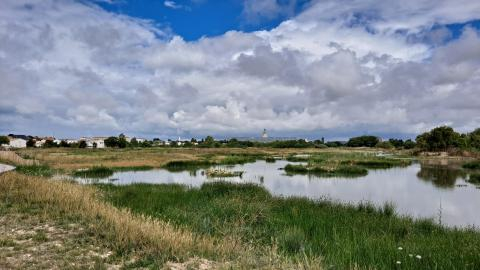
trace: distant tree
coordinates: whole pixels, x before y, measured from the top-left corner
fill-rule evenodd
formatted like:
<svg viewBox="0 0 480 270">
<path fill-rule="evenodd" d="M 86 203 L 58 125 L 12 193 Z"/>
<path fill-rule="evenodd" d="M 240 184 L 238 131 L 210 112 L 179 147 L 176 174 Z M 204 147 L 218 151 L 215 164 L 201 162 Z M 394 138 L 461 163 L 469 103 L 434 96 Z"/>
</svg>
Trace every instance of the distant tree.
<svg viewBox="0 0 480 270">
<path fill-rule="evenodd" d="M 332 141 L 325 143 L 326 146 L 331 147 L 340 147 L 345 145 L 345 143 L 338 141 Z"/>
<path fill-rule="evenodd" d="M 404 141 L 401 139 L 395 139 L 391 138 L 390 140 L 389 138 L 389 143 L 395 147 L 396 148 L 400 148 L 404 147 Z"/>
<path fill-rule="evenodd" d="M 468 135 L 469 137 L 469 143 L 470 147 L 472 147 L 480 150 L 480 128 L 478 128 L 476 129 Z"/>
<path fill-rule="evenodd" d="M 350 139 L 347 143 L 347 146 L 352 147 L 373 147 L 377 145 L 378 142 L 379 144 L 379 140 L 377 137 L 373 136 L 365 136 L 354 137 Z"/>
<path fill-rule="evenodd" d="M 446 151 L 450 148 L 455 147 L 459 147 L 465 145 L 465 141 L 460 134 L 454 131 L 453 128 L 446 126 L 442 126 L 433 129 L 420 135 L 416 137 L 417 146 L 423 150 L 436 151 Z"/>
<path fill-rule="evenodd" d="M 404 143 L 404 149 L 411 149 L 415 148 L 416 144 L 411 139 L 407 139 Z"/>
<path fill-rule="evenodd" d="M 111 136 L 104 140 L 104 143 L 106 147 L 117 147 L 119 144 L 119 139 L 117 137 Z"/>
<path fill-rule="evenodd" d="M 153 143 L 150 141 L 144 140 L 146 141 L 144 141 L 141 143 L 140 144 L 141 147 L 152 147 Z"/>
<path fill-rule="evenodd" d="M 139 145 L 139 144 L 136 138 L 135 137 L 131 139 L 130 144 L 131 147 L 138 147 Z"/>
<path fill-rule="evenodd" d="M 384 141 L 382 142 L 378 142 L 375 147 L 386 149 L 390 149 L 394 148 L 394 145 L 389 141 Z"/>
<path fill-rule="evenodd" d="M 87 146 L 87 144 L 85 140 L 81 140 L 79 143 L 78 147 L 81 148 L 86 148 Z"/>
<path fill-rule="evenodd" d="M 119 148 L 123 148 L 127 147 L 128 143 L 125 137 L 126 136 L 120 137 L 119 135 L 118 142 L 118 146 Z"/>
<path fill-rule="evenodd" d="M 36 141 L 33 139 L 31 138 L 27 141 L 26 146 L 29 147 L 35 147 L 35 145 Z"/>
<path fill-rule="evenodd" d="M 190 142 L 195 143 L 198 141 L 194 138 L 193 137 L 190 141 Z"/>
<path fill-rule="evenodd" d="M 9 144 L 10 141 L 8 137 L 6 136 L 0 136 L 0 145 L 3 144 Z"/>
<path fill-rule="evenodd" d="M 63 139 L 60 143 L 60 147 L 70 147 L 70 145 L 64 140 Z"/>
<path fill-rule="evenodd" d="M 97 143 L 95 142 L 93 142 L 92 146 L 93 148 L 97 148 Z"/>
<path fill-rule="evenodd" d="M 44 148 L 47 148 L 58 147 L 57 143 L 56 143 L 52 140 L 49 139 L 48 141 L 47 139 L 43 145 Z"/>
</svg>

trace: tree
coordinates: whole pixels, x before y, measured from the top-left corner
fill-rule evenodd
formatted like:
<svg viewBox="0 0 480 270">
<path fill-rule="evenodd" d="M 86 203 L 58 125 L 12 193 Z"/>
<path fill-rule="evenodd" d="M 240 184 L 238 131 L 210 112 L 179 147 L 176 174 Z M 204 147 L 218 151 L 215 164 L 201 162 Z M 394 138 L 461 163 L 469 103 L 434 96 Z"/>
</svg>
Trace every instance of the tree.
<svg viewBox="0 0 480 270">
<path fill-rule="evenodd" d="M 420 135 L 416 137 L 417 146 L 423 150 L 436 151 L 446 151 L 450 148 L 457 147 L 465 145 L 464 139 L 462 139 L 461 135 L 453 130 L 453 128 L 446 126 L 442 126 L 433 129 Z"/>
<path fill-rule="evenodd" d="M 104 140 L 104 143 L 106 147 L 117 147 L 119 143 L 119 141 L 117 137 L 111 136 Z"/>
<path fill-rule="evenodd" d="M 365 136 L 367 135 L 364 136 L 354 137 L 350 139 L 347 143 L 347 146 L 352 147 L 372 147 L 376 146 L 379 142 L 380 141 L 377 137 L 373 136 Z"/>
<path fill-rule="evenodd" d="M 70 145 L 64 140 L 63 139 L 60 143 L 60 146 L 63 147 L 70 147 Z"/>
<path fill-rule="evenodd" d="M 77 147 L 82 148 L 86 148 L 87 146 L 87 144 L 85 140 L 81 140 L 79 143 L 79 146 Z"/>
<path fill-rule="evenodd" d="M 394 145 L 389 141 L 385 141 L 377 143 L 375 147 L 380 148 L 386 149 L 390 149 L 394 148 Z"/>
<path fill-rule="evenodd" d="M 126 139 L 124 135 L 123 137 L 119 137 L 118 140 L 118 147 L 121 148 L 125 148 L 128 144 L 127 140 Z"/>
<path fill-rule="evenodd" d="M 470 147 L 472 147 L 480 150 L 480 128 L 478 128 L 469 134 L 469 143 Z"/>
<path fill-rule="evenodd" d="M 135 137 L 131 139 L 130 144 L 131 147 L 138 147 L 139 144 L 136 138 Z"/>
<path fill-rule="evenodd" d="M 404 144 L 404 148 L 407 149 L 412 149 L 416 147 L 415 141 L 414 143 L 411 139 L 409 139 L 405 141 Z"/>
<path fill-rule="evenodd" d="M 35 145 L 36 141 L 33 139 L 31 138 L 27 141 L 26 146 L 29 147 L 35 147 Z"/>
<path fill-rule="evenodd" d="M 6 136 L 0 136 L 0 145 L 5 144 L 7 144 L 8 145 L 10 141 L 8 137 Z"/>
</svg>

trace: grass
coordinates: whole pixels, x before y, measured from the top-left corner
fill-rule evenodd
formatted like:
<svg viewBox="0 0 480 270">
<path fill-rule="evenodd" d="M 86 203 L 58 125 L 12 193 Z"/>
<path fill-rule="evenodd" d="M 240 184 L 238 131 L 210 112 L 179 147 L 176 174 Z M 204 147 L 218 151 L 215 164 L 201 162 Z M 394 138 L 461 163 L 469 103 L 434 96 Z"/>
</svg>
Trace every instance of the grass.
<svg viewBox="0 0 480 270">
<path fill-rule="evenodd" d="M 351 177 L 364 176 L 368 174 L 367 169 L 358 166 L 346 165 L 342 165 L 334 167 L 327 167 L 316 165 L 317 166 L 299 165 L 289 164 L 284 167 L 285 172 L 288 174 L 309 174 L 327 177 L 334 177 L 338 176 L 338 177 L 342 176 Z"/>
<path fill-rule="evenodd" d="M 298 198 L 274 198 L 264 189 L 253 184 L 241 185 L 221 182 L 204 184 L 198 189 L 192 189 L 179 185 L 158 185 L 138 184 L 127 186 L 99 185 L 106 195 L 106 199 L 119 207 L 127 207 L 135 213 L 170 221 L 175 226 L 184 227 L 201 236 L 225 238 L 232 237 L 240 239 L 242 243 L 249 243 L 256 247 L 278 247 L 278 252 L 288 258 L 302 256 L 308 258 L 322 257 L 323 264 L 333 269 L 396 269 L 396 261 L 402 261 L 402 269 L 480 269 L 480 232 L 467 229 L 449 229 L 437 225 L 431 220 L 413 220 L 407 217 L 399 217 L 395 215 L 393 206 L 389 203 L 380 208 L 367 203 L 356 206 L 340 204 L 326 201 L 314 201 Z M 422 259 L 415 259 L 418 254 Z"/>
<path fill-rule="evenodd" d="M 274 247 L 252 247 L 247 243 L 242 242 L 233 235 L 216 236 L 196 233 L 186 226 L 179 226 L 157 216 L 152 216 L 122 208 L 118 208 L 104 201 L 104 197 L 95 187 L 76 184 L 69 182 L 29 176 L 11 172 L 0 174 L 0 202 L 10 205 L 15 204 L 21 205 L 25 211 L 31 211 L 32 206 L 38 206 L 45 215 L 53 217 L 58 220 L 70 220 L 81 221 L 89 226 L 90 233 L 106 242 L 119 255 L 133 253 L 136 258 L 141 258 L 132 267 L 137 267 L 159 268 L 169 261 L 178 262 L 188 261 L 194 258 L 205 258 L 211 260 L 215 260 L 218 264 L 227 263 L 230 268 L 260 268 L 273 269 L 286 268 L 290 269 L 303 268 L 307 265 L 312 265 L 319 269 L 318 259 L 313 257 L 306 260 L 303 256 L 296 259 L 288 259 L 280 255 Z M 48 241 L 49 237 L 43 237 L 40 232 L 36 237 L 39 242 Z M 132 192 L 131 196 L 139 195 Z M 150 194 L 142 194 L 148 197 Z M 159 198 L 151 198 L 155 201 Z M 182 214 L 180 209 L 177 213 Z"/>
<path fill-rule="evenodd" d="M 480 160 L 475 160 L 477 161 L 468 162 L 462 165 L 463 168 L 467 169 L 476 170 L 480 170 Z"/>
<path fill-rule="evenodd" d="M 113 175 L 114 171 L 110 168 L 105 167 L 101 166 L 97 166 L 86 170 L 77 171 L 73 173 L 73 176 L 83 178 L 105 178 Z"/>
<path fill-rule="evenodd" d="M 36 176 L 51 177 L 54 173 L 54 172 L 49 166 L 45 165 L 21 165 L 16 167 L 16 171 L 23 174 L 32 176 Z"/>
</svg>

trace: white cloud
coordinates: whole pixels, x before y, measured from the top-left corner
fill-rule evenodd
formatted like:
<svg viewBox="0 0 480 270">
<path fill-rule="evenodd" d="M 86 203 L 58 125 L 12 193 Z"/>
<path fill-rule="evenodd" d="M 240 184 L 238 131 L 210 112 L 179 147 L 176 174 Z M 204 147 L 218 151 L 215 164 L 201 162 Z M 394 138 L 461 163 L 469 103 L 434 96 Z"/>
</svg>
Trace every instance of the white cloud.
<svg viewBox="0 0 480 270">
<path fill-rule="evenodd" d="M 38 133 L 49 135 L 55 130 L 64 136 L 76 135 L 107 134 L 125 132 L 134 135 L 253 135 L 266 128 L 274 135 L 296 134 L 307 135 L 329 134 L 388 133 L 408 134 L 417 133 L 439 124 L 449 123 L 464 131 L 480 125 L 480 35 L 476 29 L 467 28 L 459 39 L 444 44 L 450 33 L 447 28 L 437 27 L 431 32 L 432 25 L 467 21 L 480 17 L 480 5 L 474 1 L 403 1 L 355 0 L 314 2 L 305 12 L 269 31 L 246 33 L 232 31 L 220 36 L 188 42 L 177 36 L 171 37 L 169 31 L 153 27 L 150 22 L 105 12 L 98 7 L 73 1 L 58 1 L 11 0 L 2 2 L 0 25 L 0 132 Z M 276 12 L 277 1 L 265 1 L 265 10 Z"/>
<path fill-rule="evenodd" d="M 182 8 L 182 5 L 180 5 L 173 1 L 167 0 L 165 1 L 164 2 L 164 6 L 170 8 L 174 9 L 178 9 Z"/>
</svg>

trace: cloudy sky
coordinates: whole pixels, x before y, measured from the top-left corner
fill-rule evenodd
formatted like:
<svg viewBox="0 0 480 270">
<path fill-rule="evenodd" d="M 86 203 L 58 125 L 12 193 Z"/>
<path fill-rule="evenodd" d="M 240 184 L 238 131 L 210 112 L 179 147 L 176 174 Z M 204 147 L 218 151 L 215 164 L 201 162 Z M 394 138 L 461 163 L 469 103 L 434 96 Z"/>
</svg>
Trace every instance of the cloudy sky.
<svg viewBox="0 0 480 270">
<path fill-rule="evenodd" d="M 15 133 L 67 137 L 118 134 L 147 137 L 202 137 L 208 135 L 221 137 L 258 135 L 265 127 L 272 136 L 291 136 L 336 139 L 365 134 L 407 138 L 438 125 L 450 125 L 464 133 L 480 126 L 480 1 L 466 0 L 235 0 L 134 1 L 120 0 L 87 1 L 59 0 L 0 0 L 0 133 Z"/>
</svg>

